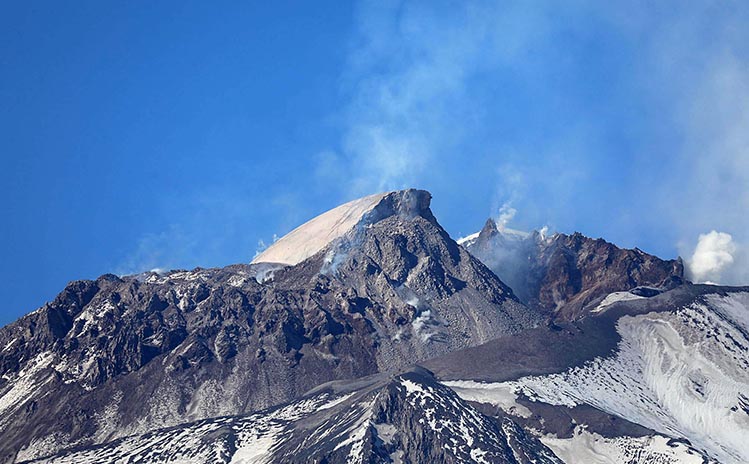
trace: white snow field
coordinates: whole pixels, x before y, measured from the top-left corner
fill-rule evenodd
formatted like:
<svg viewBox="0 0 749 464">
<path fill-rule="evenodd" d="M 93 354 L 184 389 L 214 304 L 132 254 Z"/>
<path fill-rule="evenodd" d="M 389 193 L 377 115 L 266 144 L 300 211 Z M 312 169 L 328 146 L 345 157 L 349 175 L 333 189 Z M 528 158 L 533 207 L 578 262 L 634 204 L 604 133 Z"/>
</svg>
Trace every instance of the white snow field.
<svg viewBox="0 0 749 464">
<path fill-rule="evenodd" d="M 323 249 L 330 243 L 344 235 L 357 225 L 367 212 L 372 210 L 388 193 L 380 193 L 355 200 L 344 204 L 326 212 L 303 224 L 278 240 L 253 259 L 252 263 L 277 263 L 289 265 L 296 265 Z"/>
<path fill-rule="evenodd" d="M 631 293 L 628 291 L 624 291 L 618 292 L 611 293 L 604 298 L 592 312 L 595 313 L 603 311 L 606 308 L 617 302 L 622 301 L 629 301 L 639 299 L 643 299 L 644 297 Z"/>
<path fill-rule="evenodd" d="M 674 312 L 654 312 L 633 317 L 625 316 L 618 321 L 617 330 L 622 337 L 615 354 L 604 358 L 597 358 L 583 365 L 558 374 L 525 377 L 515 381 L 489 384 L 466 381 L 444 382 L 465 399 L 495 404 L 510 413 L 521 415 L 524 408 L 513 401 L 513 394 L 524 394 L 532 400 L 569 407 L 586 404 L 644 426 L 667 436 L 688 439 L 693 446 L 724 464 L 749 462 L 749 292 L 738 292 L 725 295 L 711 294 Z M 572 439 L 578 444 L 591 443 L 597 449 L 589 451 L 599 454 L 618 447 L 604 446 L 581 435 Z M 552 448 L 570 447 L 562 441 L 547 441 Z M 602 460 L 590 462 L 617 462 L 613 455 Z"/>
<path fill-rule="evenodd" d="M 265 415 L 261 413 L 243 417 L 227 417 L 203 420 L 187 426 L 127 437 L 102 447 L 64 453 L 51 458 L 41 459 L 47 463 L 68 464 L 143 462 L 166 462 L 183 463 L 206 462 L 229 462 L 233 464 L 257 464 L 269 462 L 272 447 L 283 440 L 282 432 L 288 424 L 321 410 L 331 407 L 344 399 L 323 394 L 316 397 L 299 401 Z M 227 435 L 225 439 L 220 438 L 222 433 Z"/>
<path fill-rule="evenodd" d="M 664 464 L 674 463 L 683 464 L 703 464 L 702 456 L 694 452 L 686 445 L 682 443 L 669 443 L 669 438 L 659 435 L 640 437 L 627 437 L 607 438 L 588 431 L 578 425 L 571 438 L 562 439 L 552 436 L 541 437 L 541 441 L 566 463 L 605 464 L 635 463 Z"/>
</svg>

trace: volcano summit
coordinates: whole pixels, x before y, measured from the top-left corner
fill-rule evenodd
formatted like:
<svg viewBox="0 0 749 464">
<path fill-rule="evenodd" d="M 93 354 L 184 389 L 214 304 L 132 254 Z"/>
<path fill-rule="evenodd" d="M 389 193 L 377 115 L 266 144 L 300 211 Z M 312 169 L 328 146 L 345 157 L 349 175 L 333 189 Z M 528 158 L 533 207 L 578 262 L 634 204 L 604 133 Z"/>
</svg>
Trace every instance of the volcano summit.
<svg viewBox="0 0 749 464">
<path fill-rule="evenodd" d="M 125 276 L 105 275 L 95 280 L 73 281 L 52 301 L 0 330 L 0 461 L 5 462 L 222 462 L 226 463 L 295 462 L 554 463 L 565 462 L 742 463 L 749 459 L 749 288 L 690 284 L 684 277 L 682 260 L 667 260 L 580 235 L 507 232 L 489 220 L 481 232 L 458 244 L 440 225 L 430 209 L 431 194 L 411 189 L 372 195 L 339 206 L 294 229 L 246 264 Z"/>
</svg>

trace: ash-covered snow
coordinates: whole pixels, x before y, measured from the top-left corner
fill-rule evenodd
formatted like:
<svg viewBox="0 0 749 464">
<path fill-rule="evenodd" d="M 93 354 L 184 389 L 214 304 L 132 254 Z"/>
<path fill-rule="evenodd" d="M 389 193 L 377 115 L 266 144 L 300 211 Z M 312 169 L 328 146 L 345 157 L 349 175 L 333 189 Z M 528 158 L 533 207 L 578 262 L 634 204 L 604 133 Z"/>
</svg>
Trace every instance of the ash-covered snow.
<svg viewBox="0 0 749 464">
<path fill-rule="evenodd" d="M 512 385 L 507 383 L 490 383 L 470 381 L 451 381 L 442 383 L 453 390 L 462 398 L 466 400 L 480 403 L 491 404 L 498 407 L 507 413 L 515 416 L 527 418 L 531 417 L 532 413 L 529 409 L 521 404 L 517 403 L 518 396 L 515 392 L 516 388 Z"/>
<path fill-rule="evenodd" d="M 381 193 L 358 199 L 342 205 L 318 216 L 295 229 L 277 241 L 253 259 L 252 263 L 277 263 L 289 265 L 295 265 L 320 251 L 333 241 L 347 233 L 361 220 L 363 216 L 378 204 L 388 193 Z"/>
</svg>

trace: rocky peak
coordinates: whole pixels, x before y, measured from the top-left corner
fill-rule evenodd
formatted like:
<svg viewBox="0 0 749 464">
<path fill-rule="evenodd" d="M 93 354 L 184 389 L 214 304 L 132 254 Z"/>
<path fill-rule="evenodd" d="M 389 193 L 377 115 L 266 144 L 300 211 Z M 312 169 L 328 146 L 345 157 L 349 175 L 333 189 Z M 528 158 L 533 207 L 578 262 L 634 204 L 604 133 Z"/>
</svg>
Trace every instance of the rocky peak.
<svg viewBox="0 0 749 464">
<path fill-rule="evenodd" d="M 422 190 L 409 189 L 405 190 L 382 193 L 368 196 L 343 204 L 316 217 L 287 234 L 254 258 L 253 263 L 278 263 L 288 265 L 296 265 L 317 253 L 332 243 L 363 228 L 393 216 L 409 220 L 419 217 L 436 224 L 437 222 L 430 209 L 431 193 Z"/>
<path fill-rule="evenodd" d="M 577 231 L 571 235 L 560 233 L 548 237 L 540 233 L 521 234 L 516 231 L 500 231 L 490 218 L 477 236 L 463 243 L 470 253 L 477 257 L 510 286 L 521 301 L 549 313 L 562 320 L 576 319 L 585 314 L 587 309 L 610 293 L 642 287 L 670 288 L 683 282 L 684 271 L 681 259 L 664 260 L 637 249 L 623 249 L 602 239 L 592 239 Z"/>
<path fill-rule="evenodd" d="M 110 275 L 69 285 L 52 304 L 0 330 L 0 346 L 7 347 L 0 363 L 0 397 L 14 395 L 13 384 L 33 385 L 23 399 L 0 411 L 0 438 L 11 454 L 38 441 L 25 456 L 34 457 L 68 446 L 89 444 L 154 428 L 213 416 L 242 413 L 285 402 L 321 383 L 399 369 L 413 363 L 539 324 L 540 314 L 523 306 L 499 278 L 450 238 L 429 210 L 431 195 L 426 191 L 407 190 L 366 197 L 322 214 L 278 241 L 252 264 L 120 277 Z M 116 430 L 109 430 L 94 419 L 111 410 Z M 112 402 L 127 396 L 127 406 L 113 409 Z"/>
<path fill-rule="evenodd" d="M 437 222 L 430 209 L 432 195 L 427 190 L 407 189 L 405 190 L 395 191 L 384 194 L 380 200 L 373 208 L 371 212 L 363 218 L 365 223 L 371 224 L 392 216 L 398 216 L 405 219 L 412 219 L 418 216 L 436 224 Z"/>
<path fill-rule="evenodd" d="M 492 218 L 488 218 L 484 226 L 479 233 L 479 237 L 483 240 L 489 240 L 499 234 L 499 231 L 496 222 Z"/>
<path fill-rule="evenodd" d="M 375 330 L 389 340 L 395 340 L 395 351 L 385 350 L 395 357 L 384 361 L 388 365 L 397 365 L 400 359 L 426 358 L 507 333 L 512 333 L 540 322 L 539 314 L 522 306 L 509 288 L 477 259 L 460 247 L 438 223 L 429 209 L 430 193 L 418 190 L 405 190 L 386 194 L 351 230 L 332 241 L 318 252 L 296 266 L 280 269 L 275 273 L 274 285 L 303 289 L 311 285 L 327 288 L 344 287 L 349 295 L 369 295 L 369 319 Z"/>
</svg>

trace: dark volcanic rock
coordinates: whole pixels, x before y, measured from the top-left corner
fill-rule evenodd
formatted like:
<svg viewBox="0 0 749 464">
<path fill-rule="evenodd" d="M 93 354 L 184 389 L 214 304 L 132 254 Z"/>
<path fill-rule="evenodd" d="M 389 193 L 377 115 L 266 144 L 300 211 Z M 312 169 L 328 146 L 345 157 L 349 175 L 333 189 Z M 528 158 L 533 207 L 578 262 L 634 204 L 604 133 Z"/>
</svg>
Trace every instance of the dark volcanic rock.
<svg viewBox="0 0 749 464">
<path fill-rule="evenodd" d="M 562 372 L 599 357 L 607 357 L 613 353 L 621 339 L 615 327 L 622 316 L 633 316 L 656 312 L 669 312 L 695 301 L 702 295 L 714 292 L 721 288 L 701 285 L 685 285 L 671 291 L 660 294 L 652 298 L 622 302 L 612 305 L 606 310 L 575 321 L 553 323 L 527 330 L 521 333 L 498 338 L 482 345 L 461 350 L 422 363 L 441 380 L 455 380 L 470 379 L 485 382 L 504 382 L 526 376 L 536 376 Z"/>
<path fill-rule="evenodd" d="M 297 428 L 283 444 L 275 450 L 273 457 L 275 462 L 320 463 L 375 462 L 451 463 L 476 462 L 513 463 L 525 462 L 554 463 L 560 462 L 551 451 L 509 419 L 497 421 L 480 413 L 448 388 L 438 383 L 429 371 L 417 367 L 386 382 L 381 381 L 366 389 L 358 391 L 354 405 L 344 405 L 313 425 L 321 438 L 310 445 L 309 430 Z"/>
</svg>

